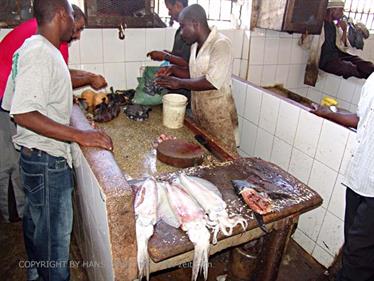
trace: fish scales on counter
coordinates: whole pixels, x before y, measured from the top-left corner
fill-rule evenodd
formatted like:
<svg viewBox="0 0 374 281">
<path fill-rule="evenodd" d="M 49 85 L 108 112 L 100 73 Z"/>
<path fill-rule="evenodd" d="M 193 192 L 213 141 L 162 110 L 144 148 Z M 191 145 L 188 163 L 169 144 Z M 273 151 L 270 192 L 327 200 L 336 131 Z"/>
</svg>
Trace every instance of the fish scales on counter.
<svg viewBox="0 0 374 281">
<path fill-rule="evenodd" d="M 139 274 L 139 279 L 140 281 L 145 275 L 148 281 L 149 279 L 150 269 L 149 263 L 148 242 L 154 231 L 154 226 L 157 221 L 157 211 L 158 193 L 156 181 L 152 178 L 148 178 L 138 186 L 138 189 L 135 198 L 134 205 L 136 221 L 137 254 L 137 259 Z"/>
<path fill-rule="evenodd" d="M 203 272 L 204 280 L 207 280 L 208 274 L 208 257 L 210 246 L 210 233 L 207 227 L 207 219 L 204 211 L 189 195 L 180 184 L 174 182 L 172 185 L 165 181 L 164 185 L 167 191 L 169 201 L 182 230 L 186 231 L 189 238 L 194 245 L 194 252 L 192 274 L 192 280 L 195 281 L 201 271 Z"/>
<path fill-rule="evenodd" d="M 213 230 L 213 244 L 217 244 L 217 237 L 220 230 L 223 234 L 227 236 L 231 235 L 234 227 L 240 223 L 244 231 L 247 227 L 247 222 L 241 215 L 237 215 L 230 217 L 227 211 L 227 206 L 225 202 L 222 198 L 222 196 L 217 187 L 212 183 L 206 180 L 196 177 L 188 176 L 182 173 L 177 180 L 181 184 L 183 189 L 193 198 L 197 201 L 199 205 L 203 208 L 208 215 L 209 219 L 209 225 Z"/>
</svg>

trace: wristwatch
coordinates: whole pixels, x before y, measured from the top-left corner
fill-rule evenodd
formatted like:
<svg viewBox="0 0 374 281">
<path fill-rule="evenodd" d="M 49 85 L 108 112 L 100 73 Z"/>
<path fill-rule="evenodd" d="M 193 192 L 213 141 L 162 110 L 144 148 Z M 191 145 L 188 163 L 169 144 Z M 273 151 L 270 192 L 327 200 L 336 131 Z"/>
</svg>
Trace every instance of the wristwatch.
<svg viewBox="0 0 374 281">
<path fill-rule="evenodd" d="M 164 57 L 165 62 L 166 61 L 170 61 L 171 56 L 170 55 L 169 53 L 166 53 Z"/>
</svg>

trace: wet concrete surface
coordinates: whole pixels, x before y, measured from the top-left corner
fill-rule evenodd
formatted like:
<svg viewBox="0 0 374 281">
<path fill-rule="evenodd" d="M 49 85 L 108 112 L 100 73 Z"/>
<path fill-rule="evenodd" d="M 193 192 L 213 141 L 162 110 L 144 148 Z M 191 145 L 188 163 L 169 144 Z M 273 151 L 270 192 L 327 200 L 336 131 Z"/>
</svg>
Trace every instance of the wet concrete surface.
<svg viewBox="0 0 374 281">
<path fill-rule="evenodd" d="M 23 261 L 27 260 L 24 246 L 22 232 L 22 222 L 4 223 L 0 218 L 0 272 L 1 280 L 6 281 L 19 281 L 26 280 L 26 270 L 23 266 Z M 277 281 L 327 281 L 332 279 L 324 275 L 326 269 L 320 265 L 299 246 L 291 239 L 281 265 Z M 223 276 L 229 272 L 229 251 L 211 257 L 209 261 L 209 281 L 216 281 L 218 276 Z M 174 270 L 161 272 L 155 275 L 151 276 L 151 281 L 163 281 L 167 280 L 180 281 L 190 281 L 192 264 L 185 264 Z M 73 267 L 71 270 L 72 281 L 89 281 L 83 267 Z M 76 261 L 81 261 L 79 250 L 73 236 L 71 248 L 71 260 Z M 201 276 L 198 280 L 204 280 Z M 225 281 L 231 281 L 228 277 Z"/>
</svg>

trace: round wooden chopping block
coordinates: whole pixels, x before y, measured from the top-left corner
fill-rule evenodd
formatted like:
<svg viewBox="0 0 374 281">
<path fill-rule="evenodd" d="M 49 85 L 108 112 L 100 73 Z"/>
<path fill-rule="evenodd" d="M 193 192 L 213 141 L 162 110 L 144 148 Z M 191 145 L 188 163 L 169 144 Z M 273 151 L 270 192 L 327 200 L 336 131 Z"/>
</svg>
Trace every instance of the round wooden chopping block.
<svg viewBox="0 0 374 281">
<path fill-rule="evenodd" d="M 175 167 L 182 168 L 193 167 L 191 166 L 200 165 L 203 161 L 203 157 L 204 151 L 202 147 L 196 144 L 188 142 L 184 140 L 177 139 L 175 140 L 167 140 L 160 143 L 157 148 L 157 159 L 164 163 Z"/>
</svg>

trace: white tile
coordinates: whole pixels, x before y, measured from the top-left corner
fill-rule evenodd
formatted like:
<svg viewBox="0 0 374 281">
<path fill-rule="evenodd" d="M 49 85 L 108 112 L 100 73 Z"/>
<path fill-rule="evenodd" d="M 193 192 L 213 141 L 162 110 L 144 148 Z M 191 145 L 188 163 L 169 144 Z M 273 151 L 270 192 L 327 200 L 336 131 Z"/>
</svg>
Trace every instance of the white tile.
<svg viewBox="0 0 374 281">
<path fill-rule="evenodd" d="M 262 73 L 263 69 L 263 65 L 249 65 L 249 69 L 248 76 L 247 80 L 251 82 L 256 85 L 260 85 L 261 83 Z"/>
<path fill-rule="evenodd" d="M 265 38 L 263 37 L 253 37 L 251 38 L 250 51 L 250 64 L 258 65 L 262 65 L 264 61 L 264 56 Z"/>
<path fill-rule="evenodd" d="M 73 41 L 69 46 L 69 65 L 72 64 L 79 64 L 81 63 L 80 48 L 80 42 L 78 41 Z"/>
<path fill-rule="evenodd" d="M 121 90 L 127 89 L 126 85 L 125 64 L 123 63 L 105 63 L 104 66 L 104 74 L 109 86 L 113 86 L 116 91 L 118 89 Z"/>
<path fill-rule="evenodd" d="M 275 84 L 275 80 L 277 67 L 276 65 L 264 65 L 261 80 L 261 86 L 271 86 Z"/>
<path fill-rule="evenodd" d="M 322 128 L 319 141 L 317 148 L 316 155 L 316 159 L 320 161 L 329 167 L 336 171 L 340 171 L 339 170 L 348 138 L 349 130 L 346 128 L 330 121 L 325 119 L 323 122 Z"/>
<path fill-rule="evenodd" d="M 359 101 L 361 96 L 362 86 L 356 86 L 356 87 L 353 98 L 352 97 L 351 103 L 356 104 L 354 105 L 358 105 Z"/>
<path fill-rule="evenodd" d="M 288 76 L 288 79 L 286 84 L 287 88 L 298 88 L 302 86 L 303 86 L 304 77 L 305 69 L 305 65 L 297 64 L 299 65 L 290 65 Z"/>
<path fill-rule="evenodd" d="M 341 174 L 345 175 L 348 164 L 352 157 L 353 153 L 354 145 L 356 138 L 356 132 L 350 131 L 349 130 L 348 140 L 345 149 L 343 157 L 339 171 Z"/>
<path fill-rule="evenodd" d="M 310 87 L 307 95 L 307 98 L 318 104 L 320 104 L 321 99 L 323 98 L 324 94 L 316 89 L 317 88 Z"/>
<path fill-rule="evenodd" d="M 327 210 L 321 207 L 312 210 L 306 213 L 301 215 L 299 220 L 298 227 L 301 230 L 311 239 L 316 242 L 319 233 Z"/>
<path fill-rule="evenodd" d="M 143 61 L 146 57 L 146 29 L 126 29 L 125 48 L 125 61 L 127 62 L 132 61 Z"/>
<path fill-rule="evenodd" d="M 295 141 L 294 146 L 310 156 L 314 157 L 316 150 L 320 133 L 322 126 L 323 119 L 313 114 L 303 110 L 301 110 L 298 127 L 296 133 Z"/>
<path fill-rule="evenodd" d="M 242 79 L 246 79 L 247 78 L 248 70 L 248 60 L 240 60 L 240 70 L 239 75 Z"/>
<path fill-rule="evenodd" d="M 304 66 L 307 62 L 308 56 L 308 52 L 302 48 L 298 45 L 298 39 L 294 38 L 292 40 L 292 47 L 291 60 L 291 64 L 304 64 Z"/>
<path fill-rule="evenodd" d="M 233 57 L 237 59 L 239 59 L 242 57 L 243 39 L 244 33 L 243 29 L 234 29 L 233 32 L 232 47 L 233 53 Z"/>
<path fill-rule="evenodd" d="M 281 101 L 280 103 L 278 120 L 276 128 L 275 135 L 289 144 L 293 145 L 298 124 L 299 120 L 300 111 L 301 111 L 299 107 L 293 105 L 285 101 Z"/>
<path fill-rule="evenodd" d="M 339 108 L 349 110 L 351 106 L 351 103 L 345 101 L 341 99 L 338 99 L 337 97 L 338 106 Z"/>
<path fill-rule="evenodd" d="M 319 246 L 317 244 L 315 248 L 313 251 L 312 256 L 322 265 L 326 268 L 330 267 L 334 260 L 334 257 L 331 255 L 326 251 Z"/>
<path fill-rule="evenodd" d="M 233 60 L 232 69 L 232 74 L 235 75 L 239 76 L 240 74 L 240 59 L 235 59 Z"/>
<path fill-rule="evenodd" d="M 312 252 L 315 246 L 315 242 L 312 240 L 300 230 L 298 229 L 296 229 L 296 230 L 292 237 L 307 253 L 312 254 Z"/>
<path fill-rule="evenodd" d="M 325 165 L 317 161 L 314 161 L 311 172 L 310 178 L 308 182 L 308 186 L 309 186 L 314 190 L 322 197 L 323 201 L 322 206 L 327 209 L 336 180 L 337 176 L 337 172 L 331 169 Z"/>
<path fill-rule="evenodd" d="M 356 89 L 356 85 L 351 79 L 345 80 L 347 79 L 342 79 L 338 92 L 337 96 L 338 98 L 348 102 L 351 102 L 353 98 Z"/>
<path fill-rule="evenodd" d="M 349 110 L 350 112 L 354 113 L 358 112 L 357 111 L 358 106 L 354 104 L 351 104 Z"/>
<path fill-rule="evenodd" d="M 336 97 L 339 89 L 342 78 L 338 76 L 332 74 L 328 74 L 327 77 L 326 82 L 323 89 L 323 92 L 327 95 L 334 97 Z"/>
<path fill-rule="evenodd" d="M 244 112 L 244 117 L 248 120 L 252 122 L 253 124 L 258 125 L 260 116 L 262 99 L 263 93 L 261 90 L 250 85 L 247 86 L 247 87 L 245 111 Z"/>
<path fill-rule="evenodd" d="M 104 62 L 108 63 L 109 62 L 124 62 L 125 58 L 125 41 L 118 38 L 118 30 L 114 29 L 103 29 L 103 46 Z"/>
<path fill-rule="evenodd" d="M 8 29 L 8 28 L 6 29 L 0 29 L 0 41 L 2 41 L 5 36 L 11 31 L 12 31 L 12 29 Z"/>
<path fill-rule="evenodd" d="M 164 45 L 166 50 L 172 51 L 176 30 L 175 28 L 169 27 L 165 29 L 165 41 Z"/>
<path fill-rule="evenodd" d="M 291 156 L 292 146 L 288 144 L 280 139 L 279 139 L 275 137 L 274 140 L 272 152 L 270 160 L 273 163 L 279 166 L 286 171 L 287 171 L 289 166 Z"/>
<path fill-rule="evenodd" d="M 243 59 L 248 60 L 249 58 L 250 40 L 250 36 L 251 32 L 248 30 L 244 30 L 243 39 L 242 60 Z"/>
<path fill-rule="evenodd" d="M 324 89 L 327 78 L 327 75 L 329 75 L 321 70 L 319 70 L 319 74 L 315 87 L 315 89 L 323 93 L 324 95 Z"/>
<path fill-rule="evenodd" d="M 317 244 L 332 255 L 334 256 L 338 253 L 344 242 L 344 222 L 340 219 L 333 215 L 327 212 L 317 241 Z"/>
<path fill-rule="evenodd" d="M 272 95 L 265 93 L 263 93 L 263 95 L 261 107 L 261 111 L 260 115 L 259 126 L 269 132 L 270 134 L 274 135 L 276 127 L 280 102 L 280 99 Z"/>
<path fill-rule="evenodd" d="M 339 174 L 337 178 L 331 198 L 328 208 L 329 213 L 330 212 L 339 218 L 339 219 L 344 220 L 345 212 L 345 196 L 346 188 L 342 183 L 344 179 L 343 175 Z"/>
<path fill-rule="evenodd" d="M 161 51 L 165 49 L 165 29 L 163 28 L 147 28 L 146 31 L 146 53 L 147 53 L 154 50 L 159 50 Z"/>
<path fill-rule="evenodd" d="M 292 43 L 292 39 L 288 38 L 280 38 L 279 41 L 279 45 L 278 60 L 278 64 L 291 64 Z"/>
<path fill-rule="evenodd" d="M 101 62 L 101 64 L 82 64 L 81 67 L 82 70 L 105 76 L 104 71 L 104 66 Z"/>
<path fill-rule="evenodd" d="M 306 87 L 303 87 L 299 88 L 293 89 L 293 92 L 303 97 L 307 97 L 308 92 L 309 88 Z"/>
<path fill-rule="evenodd" d="M 102 30 L 100 29 L 88 29 L 83 32 L 82 33 L 80 41 L 80 48 L 81 62 L 82 64 L 91 63 L 103 63 L 103 43 Z"/>
<path fill-rule="evenodd" d="M 266 30 L 264 29 L 259 28 L 255 28 L 254 31 L 251 32 L 251 37 L 265 37 L 266 33 Z"/>
<path fill-rule="evenodd" d="M 257 128 L 255 125 L 248 121 L 244 119 L 243 121 L 240 145 L 240 149 L 248 155 L 253 157 L 256 142 L 257 134 Z"/>
<path fill-rule="evenodd" d="M 246 100 L 247 85 L 239 80 L 233 79 L 232 86 L 232 92 L 237 110 L 239 116 L 244 116 L 244 112 L 245 108 Z"/>
<path fill-rule="evenodd" d="M 260 128 L 258 130 L 255 148 L 255 153 L 254 151 L 255 156 L 267 161 L 271 160 L 270 159 L 273 144 L 274 136 L 270 134 L 266 131 Z"/>
<path fill-rule="evenodd" d="M 242 157 L 250 157 L 250 155 L 249 155 L 242 150 L 241 149 L 240 147 L 238 150 L 238 152 L 241 158 Z"/>
<path fill-rule="evenodd" d="M 311 157 L 296 149 L 293 149 L 292 152 L 291 159 L 288 171 L 290 174 L 297 178 L 304 183 L 307 183 L 308 181 L 312 166 L 313 162 L 313 160 Z"/>
<path fill-rule="evenodd" d="M 278 55 L 279 47 L 279 38 L 266 38 L 265 42 L 264 59 L 264 64 L 267 65 L 273 65 L 277 64 Z"/>
<path fill-rule="evenodd" d="M 125 64 L 126 74 L 126 84 L 128 89 L 134 89 L 136 88 L 138 84 L 137 77 L 141 76 L 140 75 L 139 70 L 142 65 L 142 63 L 140 62 L 129 62 Z"/>
<path fill-rule="evenodd" d="M 266 32 L 265 36 L 267 37 L 265 38 L 279 38 L 280 34 L 280 32 L 278 31 L 267 29 Z"/>
<path fill-rule="evenodd" d="M 278 64 L 275 78 L 275 82 L 276 84 L 280 84 L 283 86 L 285 86 L 287 82 L 288 78 L 289 70 L 289 65 L 282 65 Z"/>
</svg>

